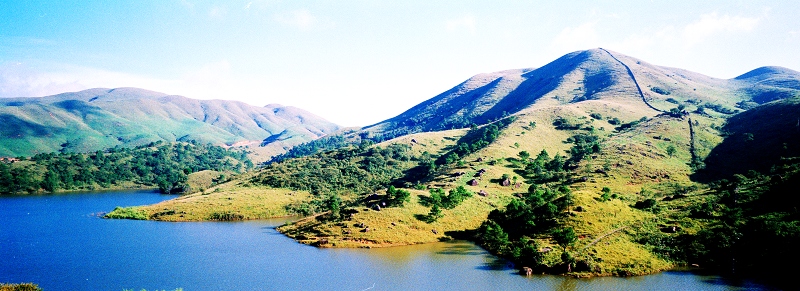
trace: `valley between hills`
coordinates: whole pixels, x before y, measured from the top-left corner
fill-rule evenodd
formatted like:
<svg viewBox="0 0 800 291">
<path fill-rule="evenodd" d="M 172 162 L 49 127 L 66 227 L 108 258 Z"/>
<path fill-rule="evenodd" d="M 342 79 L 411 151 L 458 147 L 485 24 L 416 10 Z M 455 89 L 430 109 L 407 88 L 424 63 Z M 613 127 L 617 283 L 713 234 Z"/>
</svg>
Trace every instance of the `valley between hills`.
<svg viewBox="0 0 800 291">
<path fill-rule="evenodd" d="M 524 273 L 552 273 L 576 276 L 627 276 L 648 274 L 681 266 L 694 265 L 714 270 L 758 273 L 783 274 L 787 268 L 764 269 L 799 257 L 800 222 L 795 191 L 800 174 L 800 73 L 781 67 L 761 67 L 732 79 L 717 79 L 680 69 L 659 66 L 609 50 L 601 48 L 570 53 L 542 67 L 479 74 L 397 116 L 363 128 L 341 128 L 301 110 L 276 107 L 257 108 L 220 101 L 198 101 L 151 92 L 131 89 L 100 89 L 39 98 L 6 99 L 0 110 L 4 123 L 12 122 L 16 129 L 3 131 L 3 155 L 31 155 L 14 163 L 0 163 L 0 177 L 7 193 L 141 187 L 182 194 L 163 203 L 112 210 L 105 217 L 170 221 L 230 221 L 295 216 L 299 218 L 277 230 L 301 243 L 323 247 L 385 247 L 459 239 L 474 241 L 490 252 L 513 262 Z M 83 165 L 96 171 L 89 177 L 67 174 Z M 119 110 L 132 104 L 149 104 L 147 109 Z M 142 115 L 148 123 L 165 125 L 156 127 L 139 124 Z M 260 141 L 245 147 L 236 144 L 247 140 Z M 28 173 L 23 185 L 19 173 Z"/>
</svg>

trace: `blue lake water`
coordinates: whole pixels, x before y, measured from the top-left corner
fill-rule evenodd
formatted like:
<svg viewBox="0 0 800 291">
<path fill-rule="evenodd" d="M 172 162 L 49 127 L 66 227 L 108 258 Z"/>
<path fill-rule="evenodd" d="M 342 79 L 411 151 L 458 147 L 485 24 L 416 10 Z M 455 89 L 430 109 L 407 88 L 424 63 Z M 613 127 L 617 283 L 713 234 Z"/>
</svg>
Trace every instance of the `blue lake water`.
<svg viewBox="0 0 800 291">
<path fill-rule="evenodd" d="M 96 214 L 121 206 L 149 204 L 175 197 L 144 191 L 111 192 L 32 196 L 0 196 L 0 282 L 35 282 L 45 290 L 121 290 L 125 289 L 170 290 L 181 288 L 187 291 L 202 290 L 755 290 L 768 288 L 746 280 L 735 280 L 684 272 L 667 272 L 643 277 L 577 279 L 558 276 L 519 276 L 508 264 L 469 242 L 452 242 L 379 249 L 320 249 L 296 243 L 273 229 L 285 220 L 273 220 L 238 222 L 199 222 L 181 223 L 101 219 Z"/>
</svg>

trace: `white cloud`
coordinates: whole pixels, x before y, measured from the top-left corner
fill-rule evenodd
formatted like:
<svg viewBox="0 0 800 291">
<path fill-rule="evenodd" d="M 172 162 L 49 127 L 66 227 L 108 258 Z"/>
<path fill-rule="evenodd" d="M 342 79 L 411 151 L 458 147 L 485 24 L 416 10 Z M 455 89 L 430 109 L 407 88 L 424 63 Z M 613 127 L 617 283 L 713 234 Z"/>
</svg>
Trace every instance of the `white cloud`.
<svg viewBox="0 0 800 291">
<path fill-rule="evenodd" d="M 77 91 L 87 88 L 74 79 L 65 77 L 58 74 L 41 74 L 21 63 L 5 63 L 0 66 L 0 97 L 18 97 L 41 96 L 49 95 L 57 93 L 73 91 Z"/>
<path fill-rule="evenodd" d="M 551 44 L 553 49 L 560 52 L 580 50 L 598 46 L 599 36 L 595 28 L 597 22 L 588 22 L 575 27 L 568 27 L 562 30 L 554 39 Z"/>
<path fill-rule="evenodd" d="M 48 64 L 51 68 L 42 70 L 20 63 L 8 63 L 0 65 L 0 97 L 29 97 L 44 96 L 99 87 L 109 88 L 128 87 L 136 87 L 171 94 L 184 95 L 188 97 L 203 99 L 222 98 L 228 95 L 243 93 L 238 91 L 243 86 L 231 76 L 231 65 L 225 60 L 205 65 L 176 79 L 158 79 L 139 75 L 100 69 L 58 64 Z"/>
<path fill-rule="evenodd" d="M 306 10 L 295 10 L 287 13 L 279 14 L 275 16 L 276 21 L 282 24 L 298 28 L 302 30 L 307 30 L 313 28 L 317 23 L 317 18 L 308 11 Z"/>
<path fill-rule="evenodd" d="M 446 23 L 446 27 L 447 31 L 457 31 L 462 29 L 474 34 L 476 27 L 475 22 L 475 18 L 471 15 L 466 15 L 460 18 L 448 20 Z"/>
<path fill-rule="evenodd" d="M 720 15 L 715 12 L 702 15 L 698 21 L 689 24 L 685 26 L 682 33 L 682 37 L 686 46 L 691 46 L 701 42 L 710 37 L 716 34 L 724 32 L 745 32 L 752 31 L 761 19 L 757 17 L 748 17 L 724 15 Z"/>
</svg>

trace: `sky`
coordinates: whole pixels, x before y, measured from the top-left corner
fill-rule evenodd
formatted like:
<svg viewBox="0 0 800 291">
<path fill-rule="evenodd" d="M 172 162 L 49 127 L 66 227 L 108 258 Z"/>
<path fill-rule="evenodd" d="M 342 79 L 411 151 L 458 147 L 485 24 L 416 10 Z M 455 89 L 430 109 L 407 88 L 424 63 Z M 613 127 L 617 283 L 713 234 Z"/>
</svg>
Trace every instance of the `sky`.
<svg viewBox="0 0 800 291">
<path fill-rule="evenodd" d="M 136 87 L 190 98 L 238 100 L 258 107 L 274 103 L 298 107 L 343 126 L 365 126 L 388 119 L 459 84 L 475 74 L 511 69 L 540 67 L 572 51 L 602 47 L 658 65 L 681 68 L 718 78 L 731 78 L 761 66 L 776 65 L 800 71 L 800 1 L 365 1 L 297 1 L 255 0 L 202 1 L 188 0 L 72 1 L 0 0 L 0 97 L 37 97 L 92 88 Z"/>
</svg>

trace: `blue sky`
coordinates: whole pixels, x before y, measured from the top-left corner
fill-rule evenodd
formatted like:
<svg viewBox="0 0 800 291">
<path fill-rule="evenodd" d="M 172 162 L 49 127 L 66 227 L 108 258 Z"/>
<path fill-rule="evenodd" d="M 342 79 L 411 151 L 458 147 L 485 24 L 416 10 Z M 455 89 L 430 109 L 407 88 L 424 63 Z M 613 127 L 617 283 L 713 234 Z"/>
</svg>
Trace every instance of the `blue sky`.
<svg viewBox="0 0 800 291">
<path fill-rule="evenodd" d="M 0 97 L 41 96 L 96 87 L 135 87 L 201 99 L 231 99 L 259 106 L 275 103 L 300 107 L 344 126 L 363 126 L 384 120 L 448 89 L 475 74 L 516 68 L 537 67 L 575 50 L 603 47 L 659 65 L 682 68 L 720 78 L 730 78 L 760 66 L 777 65 L 800 71 L 800 1 L 562 1 L 406 1 L 204 1 L 184 0 L 120 1 L 22 1 L 0 0 Z"/>
</svg>

